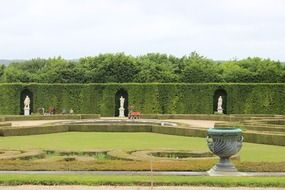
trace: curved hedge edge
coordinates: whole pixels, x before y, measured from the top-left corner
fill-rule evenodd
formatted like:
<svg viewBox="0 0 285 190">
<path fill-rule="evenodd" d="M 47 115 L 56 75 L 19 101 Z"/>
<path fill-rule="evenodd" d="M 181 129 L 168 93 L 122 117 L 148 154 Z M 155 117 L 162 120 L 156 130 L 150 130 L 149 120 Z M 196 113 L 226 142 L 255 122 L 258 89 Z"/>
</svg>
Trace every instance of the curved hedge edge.
<svg viewBox="0 0 285 190">
<path fill-rule="evenodd" d="M 177 161 L 177 159 L 178 158 L 172 157 L 161 157 L 152 155 L 152 154 L 157 153 L 179 153 L 180 155 L 195 154 L 199 154 L 202 156 L 198 157 L 193 157 L 195 156 L 183 158 L 178 159 L 180 161 L 185 161 L 204 160 L 217 160 L 218 158 L 214 156 L 211 152 L 202 152 L 183 150 L 177 150 L 163 149 L 159 149 L 157 150 L 143 150 L 133 151 L 130 153 L 131 155 L 136 157 L 138 161 L 139 160 L 144 160 L 163 161 Z"/>
<path fill-rule="evenodd" d="M 237 114 L 226 115 L 214 114 L 142 114 L 141 117 L 143 119 L 182 119 L 201 120 L 206 120 L 225 121 L 233 121 L 237 122 L 249 120 L 256 120 L 261 118 L 259 117 L 284 117 L 279 115 L 261 114 L 243 114 L 245 115 Z"/>
<path fill-rule="evenodd" d="M 179 124 L 181 125 L 175 127 L 173 126 L 144 125 L 137 126 L 121 125 L 70 125 L 72 126 L 64 125 L 50 126 L 26 127 L 18 128 L 4 127 L 0 128 L 0 136 L 19 136 L 26 135 L 45 134 L 61 132 L 69 132 L 73 131 L 84 132 L 151 132 L 155 133 L 173 135 L 184 136 L 201 137 L 205 138 L 207 135 L 207 129 L 203 128 L 194 128 L 184 124 Z M 274 134 L 260 133 L 248 131 L 243 132 L 245 142 L 264 144 L 278 145 L 283 146 L 285 145 L 285 135 L 281 134 Z"/>
<path fill-rule="evenodd" d="M 43 158 L 45 157 L 45 153 L 44 152 L 40 150 L 36 150 L 22 151 L 18 150 L 20 151 L 2 151 L 1 150 L 2 154 L 0 154 L 0 160 L 14 160 L 16 159 L 27 160 L 35 158 Z"/>
<path fill-rule="evenodd" d="M 19 136 L 30 135 L 45 134 L 63 132 L 67 132 L 69 131 L 69 127 L 67 126 L 35 126 L 31 127 L 10 127 L 0 128 L 0 136 Z"/>
<path fill-rule="evenodd" d="M 6 122 L 0 122 L 0 127 L 7 127 L 12 126 L 12 123 Z"/>
<path fill-rule="evenodd" d="M 215 127 L 237 127 L 242 129 L 243 131 L 244 140 L 245 142 L 261 144 L 267 144 L 274 145 L 285 146 L 285 133 L 280 131 L 276 132 L 270 131 L 271 130 L 265 131 L 260 130 L 254 131 L 254 130 L 256 127 L 247 126 L 241 123 L 227 123 L 223 122 L 225 123 L 217 123 L 216 122 Z"/>
</svg>

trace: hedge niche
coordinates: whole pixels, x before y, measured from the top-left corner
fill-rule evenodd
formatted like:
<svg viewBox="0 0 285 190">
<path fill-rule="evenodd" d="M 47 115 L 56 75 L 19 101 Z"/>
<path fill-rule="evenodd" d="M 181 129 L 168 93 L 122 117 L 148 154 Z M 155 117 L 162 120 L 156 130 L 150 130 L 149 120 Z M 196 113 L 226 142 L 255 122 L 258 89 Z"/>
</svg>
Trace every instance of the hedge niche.
<svg viewBox="0 0 285 190">
<path fill-rule="evenodd" d="M 32 113 L 34 111 L 33 106 L 33 92 L 28 89 L 25 89 L 21 91 L 20 98 L 20 114 L 23 115 L 24 113 L 24 101 L 27 95 L 30 99 L 30 113 Z"/>
<path fill-rule="evenodd" d="M 122 97 L 125 99 L 124 104 L 124 109 L 125 107 L 124 114 L 126 116 L 128 116 L 128 94 L 126 90 L 122 89 L 121 89 L 117 91 L 115 95 L 115 116 L 119 116 L 120 100 L 121 96 Z"/>
<path fill-rule="evenodd" d="M 223 89 L 217 89 L 214 94 L 213 101 L 213 112 L 217 112 L 217 109 L 218 105 L 217 107 L 219 97 L 221 96 L 222 98 L 222 103 L 223 113 L 226 114 L 227 112 L 227 92 Z"/>
<path fill-rule="evenodd" d="M 227 83 L 191 84 L 181 83 L 177 84 L 135 83 L 115 83 L 93 84 L 29 84 L 19 83 L 15 84 L 0 84 L 0 114 L 13 114 L 18 115 L 23 107 L 22 98 L 23 94 L 31 91 L 32 95 L 33 110 L 35 113 L 38 108 L 45 108 L 46 111 L 49 107 L 55 107 L 58 114 L 65 110 L 73 109 L 76 114 L 101 114 L 101 116 L 115 116 L 119 105 L 118 97 L 121 95 L 126 96 L 125 109 L 131 106 L 133 111 L 139 111 L 143 114 L 213 114 L 215 110 L 217 98 L 220 94 L 223 98 L 223 108 L 226 114 L 285 114 L 285 104 L 283 104 L 285 97 L 285 84 L 277 83 L 279 84 L 231 84 Z"/>
</svg>

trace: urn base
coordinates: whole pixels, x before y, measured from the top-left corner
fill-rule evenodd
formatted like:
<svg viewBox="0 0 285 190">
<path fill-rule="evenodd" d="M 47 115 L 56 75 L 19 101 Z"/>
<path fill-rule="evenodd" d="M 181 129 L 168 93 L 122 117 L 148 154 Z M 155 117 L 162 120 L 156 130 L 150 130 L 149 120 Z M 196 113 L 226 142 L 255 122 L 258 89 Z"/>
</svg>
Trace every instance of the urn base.
<svg viewBox="0 0 285 190">
<path fill-rule="evenodd" d="M 221 158 L 219 162 L 212 168 L 206 173 L 211 176 L 224 176 L 228 175 L 233 176 L 239 176 L 243 174 L 239 172 L 238 171 L 235 166 L 231 163 L 229 159 L 225 158 Z"/>
</svg>

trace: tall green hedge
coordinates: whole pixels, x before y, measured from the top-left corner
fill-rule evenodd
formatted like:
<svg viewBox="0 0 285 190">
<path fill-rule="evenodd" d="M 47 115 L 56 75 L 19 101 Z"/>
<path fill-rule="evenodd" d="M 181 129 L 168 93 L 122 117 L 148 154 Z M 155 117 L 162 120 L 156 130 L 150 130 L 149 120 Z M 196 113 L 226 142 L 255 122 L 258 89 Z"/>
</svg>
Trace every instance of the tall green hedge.
<svg viewBox="0 0 285 190">
<path fill-rule="evenodd" d="M 86 84 L 39 84 L 33 83 L 29 84 L 21 83 L 15 83 L 13 84 L 0 84 L 0 114 L 20 114 L 20 98 L 21 92 L 25 89 L 30 90 L 33 94 L 33 112 L 42 107 L 46 108 L 55 106 L 59 113 L 63 109 L 68 110 L 72 108 L 75 113 L 90 114 L 100 114 L 103 116 L 114 116 L 115 112 L 115 95 L 118 90 L 123 89 L 128 93 L 128 98 L 129 105 L 133 105 L 136 111 L 140 111 L 144 114 L 210 114 L 214 113 L 213 106 L 213 97 L 216 90 L 223 89 L 227 92 L 227 114 L 285 114 L 285 84 L 232 84 L 226 83 L 188 84 L 182 83 L 176 84 L 140 83 L 142 84 L 130 83 Z"/>
</svg>

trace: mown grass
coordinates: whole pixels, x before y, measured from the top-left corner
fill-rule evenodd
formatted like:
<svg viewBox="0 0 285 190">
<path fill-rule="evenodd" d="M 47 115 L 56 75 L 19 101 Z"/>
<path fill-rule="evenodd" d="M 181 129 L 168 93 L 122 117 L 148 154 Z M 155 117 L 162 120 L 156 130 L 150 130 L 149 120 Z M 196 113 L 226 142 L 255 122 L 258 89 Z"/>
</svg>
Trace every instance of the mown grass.
<svg viewBox="0 0 285 190">
<path fill-rule="evenodd" d="M 25 185 L 29 184 L 34 185 L 150 185 L 151 181 L 153 181 L 155 185 L 178 185 L 209 186 L 230 187 L 237 186 L 260 187 L 285 187 L 285 177 L 220 177 L 198 176 L 147 176 L 107 175 L 74 175 L 46 174 L 40 175 L 30 174 L 0 174 L 0 185 Z"/>
<path fill-rule="evenodd" d="M 205 143 L 207 143 L 200 138 L 186 137 L 149 133 L 104 132 L 69 132 L 67 133 L 44 134 L 42 135 L 18 136 L 4 137 L 0 138 L 0 148 L 35 149 L 47 149 L 64 150 L 68 149 L 73 150 L 104 149 L 153 149 L 169 148 L 178 149 L 185 149 L 208 150 L 208 149 Z"/>
<path fill-rule="evenodd" d="M 22 136 L 0 137 L 0 149 L 33 149 L 56 150 L 73 150 L 78 151 L 94 149 L 121 149 L 127 150 L 162 149 L 191 150 L 206 151 L 208 150 L 207 144 L 205 138 L 188 137 L 169 135 L 150 133 L 135 133 L 113 132 L 71 132 L 67 133 L 62 133 L 26 136 Z M 285 146 L 279 146 L 267 145 L 248 143 L 244 143 L 243 147 L 240 153 L 241 161 L 262 162 L 260 161 L 269 162 L 280 162 L 285 161 Z"/>
</svg>

